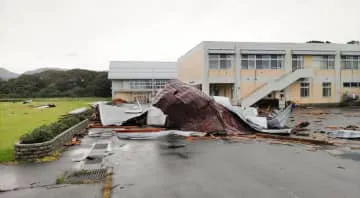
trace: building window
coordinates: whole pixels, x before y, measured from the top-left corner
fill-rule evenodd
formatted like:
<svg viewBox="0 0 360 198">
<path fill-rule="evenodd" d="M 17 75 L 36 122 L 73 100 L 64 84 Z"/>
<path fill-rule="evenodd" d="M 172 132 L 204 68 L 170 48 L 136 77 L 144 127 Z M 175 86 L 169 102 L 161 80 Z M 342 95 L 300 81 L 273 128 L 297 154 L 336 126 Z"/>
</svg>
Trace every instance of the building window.
<svg viewBox="0 0 360 198">
<path fill-rule="evenodd" d="M 309 97 L 310 95 L 310 85 L 309 87 L 310 83 L 308 82 L 301 82 L 300 85 L 300 96 L 303 97 Z"/>
<path fill-rule="evenodd" d="M 341 59 L 342 69 L 360 69 L 360 56 L 341 56 Z"/>
<path fill-rule="evenodd" d="M 358 87 L 358 83 L 356 82 L 351 82 L 351 87 L 354 88 Z"/>
<path fill-rule="evenodd" d="M 249 69 L 249 60 L 248 55 L 242 55 L 241 62 L 241 69 Z"/>
<path fill-rule="evenodd" d="M 351 83 L 349 82 L 344 82 L 343 85 L 343 87 L 351 87 Z"/>
<path fill-rule="evenodd" d="M 282 55 L 271 55 L 271 69 L 282 69 L 283 67 L 283 65 L 284 59 Z"/>
<path fill-rule="evenodd" d="M 321 63 L 321 69 L 334 69 L 335 67 L 335 56 L 331 55 L 329 56 L 322 56 Z"/>
<path fill-rule="evenodd" d="M 248 55 L 248 69 L 255 69 L 256 67 L 256 56 L 254 55 Z"/>
<path fill-rule="evenodd" d="M 292 58 L 292 65 L 293 71 L 297 70 L 298 69 L 303 69 L 304 67 L 304 57 L 302 56 L 297 55 L 293 55 Z"/>
<path fill-rule="evenodd" d="M 218 69 L 219 63 L 219 55 L 210 54 L 209 57 L 209 68 L 212 69 Z"/>
<path fill-rule="evenodd" d="M 284 58 L 283 55 L 253 55 L 243 54 L 241 63 L 242 65 L 242 69 L 282 69 L 283 67 Z"/>
<path fill-rule="evenodd" d="M 232 67 L 234 60 L 234 55 L 232 54 L 209 54 L 209 68 L 212 69 L 228 69 Z"/>
<path fill-rule="evenodd" d="M 331 95 L 331 83 L 329 82 L 325 82 L 322 84 L 323 88 L 322 93 L 323 91 L 323 97 L 330 97 Z"/>
<path fill-rule="evenodd" d="M 164 88 L 165 84 L 169 81 L 165 79 L 156 79 L 152 80 L 148 79 L 141 79 L 139 80 L 129 80 L 128 83 L 130 84 L 130 88 L 133 89 L 159 89 Z"/>
<path fill-rule="evenodd" d="M 358 88 L 359 87 L 360 89 L 360 82 L 343 82 L 343 87 L 346 88 L 344 87 L 349 88 Z"/>
</svg>

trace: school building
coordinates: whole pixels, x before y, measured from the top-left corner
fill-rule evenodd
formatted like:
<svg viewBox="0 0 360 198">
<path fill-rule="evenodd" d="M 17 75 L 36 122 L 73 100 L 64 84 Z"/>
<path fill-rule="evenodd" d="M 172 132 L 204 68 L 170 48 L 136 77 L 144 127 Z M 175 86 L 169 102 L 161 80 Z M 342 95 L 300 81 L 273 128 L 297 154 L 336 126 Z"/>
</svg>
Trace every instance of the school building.
<svg viewBox="0 0 360 198">
<path fill-rule="evenodd" d="M 299 104 L 340 103 L 343 94 L 360 94 L 360 44 L 308 43 L 271 43 L 249 42 L 229 42 L 203 41 L 178 59 L 177 64 L 177 76 L 180 80 L 198 87 L 207 94 L 230 97 L 234 103 L 246 106 L 251 106 L 262 99 L 267 98 L 278 99 L 284 101 L 292 101 Z"/>
</svg>

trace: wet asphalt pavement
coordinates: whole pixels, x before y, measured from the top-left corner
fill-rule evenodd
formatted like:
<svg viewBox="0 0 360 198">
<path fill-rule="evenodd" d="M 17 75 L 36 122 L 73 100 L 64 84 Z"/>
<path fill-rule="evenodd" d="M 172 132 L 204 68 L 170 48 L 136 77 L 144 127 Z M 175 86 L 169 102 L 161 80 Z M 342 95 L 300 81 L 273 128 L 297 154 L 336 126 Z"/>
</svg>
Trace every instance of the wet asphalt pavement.
<svg viewBox="0 0 360 198">
<path fill-rule="evenodd" d="M 359 150 L 349 150 L 349 148 L 331 148 L 314 151 L 303 145 L 290 145 L 269 144 L 268 141 L 244 140 L 234 143 L 218 140 L 205 140 L 192 142 L 185 148 L 172 149 L 161 147 L 157 141 L 129 141 L 119 140 L 113 137 L 107 140 L 113 143 L 113 154 L 105 158 L 105 163 L 114 167 L 112 197 L 142 198 L 153 197 L 159 198 L 178 197 L 202 197 L 206 198 L 217 197 L 272 197 L 276 198 L 307 197 L 350 197 L 358 198 L 360 193 L 360 155 Z M 92 143 L 105 140 L 103 139 L 84 137 L 81 146 L 75 146 L 64 152 L 63 156 L 58 161 L 42 164 L 24 164 L 13 166 L 0 165 L 0 187 L 5 188 L 28 186 L 32 183 L 45 184 L 54 183 L 57 176 L 61 175 L 64 171 L 81 168 L 81 162 L 72 162 L 73 159 L 78 159 L 88 153 Z M 56 197 L 102 197 L 102 184 L 82 185 L 67 185 L 48 188 L 44 187 L 0 193 L 0 198 L 21 197 L 37 197 L 41 198 Z M 295 110 L 293 123 L 313 116 Z M 327 109 L 331 112 L 335 111 L 335 114 L 324 114 L 320 116 L 338 120 L 340 116 L 346 116 L 332 109 Z M 346 114 L 358 114 L 358 110 L 349 109 Z M 354 121 L 344 120 L 352 123 L 360 121 L 360 117 L 352 117 Z M 333 121 L 329 120 L 330 125 L 335 125 Z M 342 126 L 349 123 L 337 123 Z M 328 123 L 322 118 L 324 125 Z"/>
<path fill-rule="evenodd" d="M 308 121 L 310 124 L 308 128 L 312 131 L 319 131 L 324 130 L 326 131 L 330 130 L 325 128 L 328 126 L 345 127 L 349 125 L 356 125 L 360 127 L 360 107 L 354 107 L 332 108 L 318 108 L 320 107 L 304 108 L 299 107 L 294 110 L 291 117 L 288 121 L 288 125 L 291 127 L 295 126 L 298 123 L 304 121 Z"/>
<path fill-rule="evenodd" d="M 280 197 L 358 197 L 360 192 L 360 161 L 346 160 L 332 156 L 326 151 L 307 151 L 305 146 L 272 145 L 265 143 L 254 142 L 232 143 L 231 144 L 219 141 L 204 141 L 195 143 L 182 151 L 160 149 L 151 142 L 132 142 L 127 145 L 128 152 L 123 152 L 118 155 L 111 156 L 112 160 L 116 162 L 113 184 L 120 184 L 123 188 L 114 188 L 113 197 L 130 197 L 134 198 L 147 197 L 207 197 Z"/>
</svg>

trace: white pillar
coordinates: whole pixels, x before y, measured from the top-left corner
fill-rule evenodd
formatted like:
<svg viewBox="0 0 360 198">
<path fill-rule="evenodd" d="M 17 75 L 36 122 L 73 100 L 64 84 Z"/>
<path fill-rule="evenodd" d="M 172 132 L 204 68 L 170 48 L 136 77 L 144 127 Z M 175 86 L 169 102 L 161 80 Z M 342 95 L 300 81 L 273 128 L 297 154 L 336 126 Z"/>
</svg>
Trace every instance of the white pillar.
<svg viewBox="0 0 360 198">
<path fill-rule="evenodd" d="M 285 51 L 285 55 L 284 66 L 285 73 L 292 72 L 292 51 L 290 49 L 286 49 Z M 286 89 L 285 87 L 284 93 L 285 97 L 285 101 L 289 101 L 291 99 L 290 96 L 290 89 L 288 86 Z"/>
<path fill-rule="evenodd" d="M 240 89 L 241 75 L 240 76 L 241 65 L 241 59 L 240 48 L 239 50 L 235 44 L 234 48 L 235 52 L 235 58 L 234 69 L 235 73 L 234 78 L 235 78 L 234 82 L 234 98 L 233 98 L 236 103 L 236 104 L 240 104 L 241 93 L 240 91 L 241 87 Z"/>
<path fill-rule="evenodd" d="M 209 93 L 209 79 L 208 81 L 209 77 L 209 56 L 207 46 L 204 45 L 203 47 L 204 49 L 204 66 L 203 70 L 204 72 L 202 82 L 202 91 L 207 94 L 209 95 L 210 91 Z"/>
<path fill-rule="evenodd" d="M 336 72 L 335 81 L 335 92 L 336 102 L 341 102 L 341 61 L 340 50 L 338 50 L 336 51 L 335 60 L 335 74 Z"/>
</svg>

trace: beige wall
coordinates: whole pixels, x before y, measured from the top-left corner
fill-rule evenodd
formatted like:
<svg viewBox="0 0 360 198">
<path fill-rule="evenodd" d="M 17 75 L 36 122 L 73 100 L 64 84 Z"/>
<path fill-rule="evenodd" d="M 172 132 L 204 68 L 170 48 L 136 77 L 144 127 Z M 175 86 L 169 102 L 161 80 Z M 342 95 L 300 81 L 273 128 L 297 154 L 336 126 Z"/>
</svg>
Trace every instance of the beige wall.
<svg viewBox="0 0 360 198">
<path fill-rule="evenodd" d="M 204 50 L 202 45 L 199 45 L 183 56 L 178 59 L 178 78 L 182 81 L 189 83 L 191 81 L 193 81 L 197 83 L 201 83 L 203 78 L 204 68 L 205 64 L 204 63 Z"/>
<path fill-rule="evenodd" d="M 261 69 L 263 70 L 257 70 L 257 74 L 256 74 L 258 78 L 270 79 L 274 79 L 279 77 L 284 74 L 285 74 L 285 71 L 283 70 L 266 69 Z"/>
<path fill-rule="evenodd" d="M 360 82 L 360 70 L 341 70 L 341 88 L 342 86 L 341 92 L 341 96 L 345 93 L 354 93 L 360 95 L 360 88 L 344 88 L 343 86 L 343 82 Z"/>
<path fill-rule="evenodd" d="M 212 77 L 225 77 L 234 78 L 234 69 L 232 68 L 230 69 L 209 69 L 209 75 L 210 79 Z"/>
<path fill-rule="evenodd" d="M 240 90 L 241 98 L 245 98 L 246 97 L 258 88 L 259 88 L 266 84 L 264 83 L 257 82 L 253 81 L 255 82 L 241 82 L 240 85 Z"/>
<path fill-rule="evenodd" d="M 298 104 L 308 104 L 327 103 L 336 103 L 336 97 L 335 92 L 336 86 L 334 82 L 331 82 L 331 96 L 329 97 L 323 97 L 323 89 L 322 82 L 314 82 L 314 80 L 309 80 L 310 84 L 310 96 L 308 97 L 301 97 L 300 94 L 300 82 L 296 82 L 289 86 L 289 92 L 290 96 L 289 99 L 294 102 Z"/>
<path fill-rule="evenodd" d="M 261 87 L 271 80 L 278 78 L 284 74 L 285 74 L 285 70 L 279 70 L 265 69 L 263 70 L 241 70 L 240 73 L 241 79 L 240 86 L 240 90 L 241 98 L 245 98 L 246 97 L 257 89 Z M 256 79 L 255 81 L 255 77 L 256 75 Z"/>
<path fill-rule="evenodd" d="M 306 56 L 304 56 L 304 68 L 308 68 L 312 67 L 312 56 L 310 55 Z"/>
</svg>

